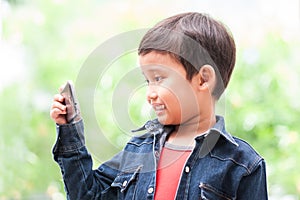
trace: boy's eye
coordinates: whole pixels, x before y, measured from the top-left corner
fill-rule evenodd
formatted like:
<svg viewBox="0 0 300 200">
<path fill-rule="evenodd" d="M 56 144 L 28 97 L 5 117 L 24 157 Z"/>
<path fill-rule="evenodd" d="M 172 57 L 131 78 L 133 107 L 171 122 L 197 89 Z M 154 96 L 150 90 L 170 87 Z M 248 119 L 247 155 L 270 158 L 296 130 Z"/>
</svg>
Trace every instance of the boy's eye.
<svg viewBox="0 0 300 200">
<path fill-rule="evenodd" d="M 151 84 L 160 83 L 164 78 L 161 76 L 154 76 L 156 77 L 152 77 L 149 79 L 145 79 L 145 81 L 148 85 Z"/>
<path fill-rule="evenodd" d="M 155 81 L 158 82 L 162 80 L 163 78 L 161 76 L 157 76 L 156 78 L 155 76 Z"/>
</svg>

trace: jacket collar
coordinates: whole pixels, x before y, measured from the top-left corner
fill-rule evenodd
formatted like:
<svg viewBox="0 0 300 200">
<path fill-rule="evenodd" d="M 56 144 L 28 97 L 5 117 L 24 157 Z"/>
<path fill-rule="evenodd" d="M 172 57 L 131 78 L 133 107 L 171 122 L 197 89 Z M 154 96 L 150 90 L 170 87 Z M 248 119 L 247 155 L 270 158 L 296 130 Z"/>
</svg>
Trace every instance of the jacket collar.
<svg viewBox="0 0 300 200">
<path fill-rule="evenodd" d="M 132 131 L 132 132 L 136 132 L 146 130 L 150 133 L 154 134 L 154 135 L 158 134 L 162 134 L 164 132 L 168 134 L 171 133 L 174 128 L 174 126 L 170 125 L 165 126 L 160 123 L 159 123 L 158 119 L 153 119 L 155 120 L 150 120 L 146 122 L 143 126 L 137 129 L 133 130 Z M 225 122 L 223 117 L 217 115 L 216 118 L 216 123 L 205 135 L 205 137 L 209 135 L 210 133 L 215 132 L 222 136 L 228 141 L 233 144 L 237 146 L 239 146 L 235 140 L 230 133 L 227 132 L 225 128 Z"/>
<path fill-rule="evenodd" d="M 146 130 L 149 132 L 152 132 L 156 130 L 163 129 L 164 125 L 160 124 L 158 120 L 159 119 L 153 119 L 155 120 L 150 120 L 146 122 L 143 126 L 137 129 L 132 130 L 131 132 L 136 132 Z"/>
<path fill-rule="evenodd" d="M 225 122 L 223 117 L 217 115 L 216 118 L 216 123 L 210 130 L 207 134 L 207 135 L 212 131 L 214 131 L 218 133 L 222 136 L 228 141 L 233 144 L 237 146 L 239 146 L 235 140 L 230 133 L 227 132 L 225 128 Z"/>
</svg>

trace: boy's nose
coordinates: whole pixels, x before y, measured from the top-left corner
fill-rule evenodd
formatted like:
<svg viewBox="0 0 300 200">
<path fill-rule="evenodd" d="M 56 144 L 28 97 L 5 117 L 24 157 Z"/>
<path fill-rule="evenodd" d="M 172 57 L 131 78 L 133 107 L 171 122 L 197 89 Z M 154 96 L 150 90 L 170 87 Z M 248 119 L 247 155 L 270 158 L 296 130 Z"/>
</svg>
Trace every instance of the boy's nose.
<svg viewBox="0 0 300 200">
<path fill-rule="evenodd" d="M 147 90 L 147 95 L 146 93 L 147 97 L 147 101 L 151 104 L 151 102 L 157 98 L 158 96 L 156 90 L 152 87 L 154 86 L 149 86 Z"/>
</svg>

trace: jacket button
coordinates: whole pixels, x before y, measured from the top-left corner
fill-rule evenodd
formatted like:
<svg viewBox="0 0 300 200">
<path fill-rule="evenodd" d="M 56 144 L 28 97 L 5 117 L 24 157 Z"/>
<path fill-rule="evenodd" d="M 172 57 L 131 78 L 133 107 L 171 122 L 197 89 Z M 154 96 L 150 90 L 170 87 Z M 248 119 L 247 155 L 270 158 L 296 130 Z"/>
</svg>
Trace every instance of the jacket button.
<svg viewBox="0 0 300 200">
<path fill-rule="evenodd" d="M 151 188 L 148 188 L 148 193 L 150 194 L 154 192 L 154 188 L 153 187 L 149 187 Z"/>
<path fill-rule="evenodd" d="M 189 166 L 186 166 L 185 168 L 185 172 L 188 173 L 190 172 L 190 170 Z"/>
<path fill-rule="evenodd" d="M 125 180 L 122 185 L 124 188 L 127 184 L 127 180 Z"/>
</svg>

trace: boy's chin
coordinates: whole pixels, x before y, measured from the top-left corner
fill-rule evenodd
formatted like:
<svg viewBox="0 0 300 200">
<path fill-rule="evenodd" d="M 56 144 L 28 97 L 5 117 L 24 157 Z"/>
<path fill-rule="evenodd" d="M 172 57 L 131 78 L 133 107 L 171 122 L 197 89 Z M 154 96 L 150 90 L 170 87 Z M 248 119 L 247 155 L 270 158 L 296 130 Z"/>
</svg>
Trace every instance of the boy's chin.
<svg viewBox="0 0 300 200">
<path fill-rule="evenodd" d="M 159 117 L 157 118 L 160 123 L 160 124 L 165 125 L 174 125 L 174 123 L 166 118 Z"/>
<path fill-rule="evenodd" d="M 161 117 L 157 117 L 158 120 L 160 124 L 165 125 L 171 125 L 167 123 L 166 119 Z"/>
</svg>

